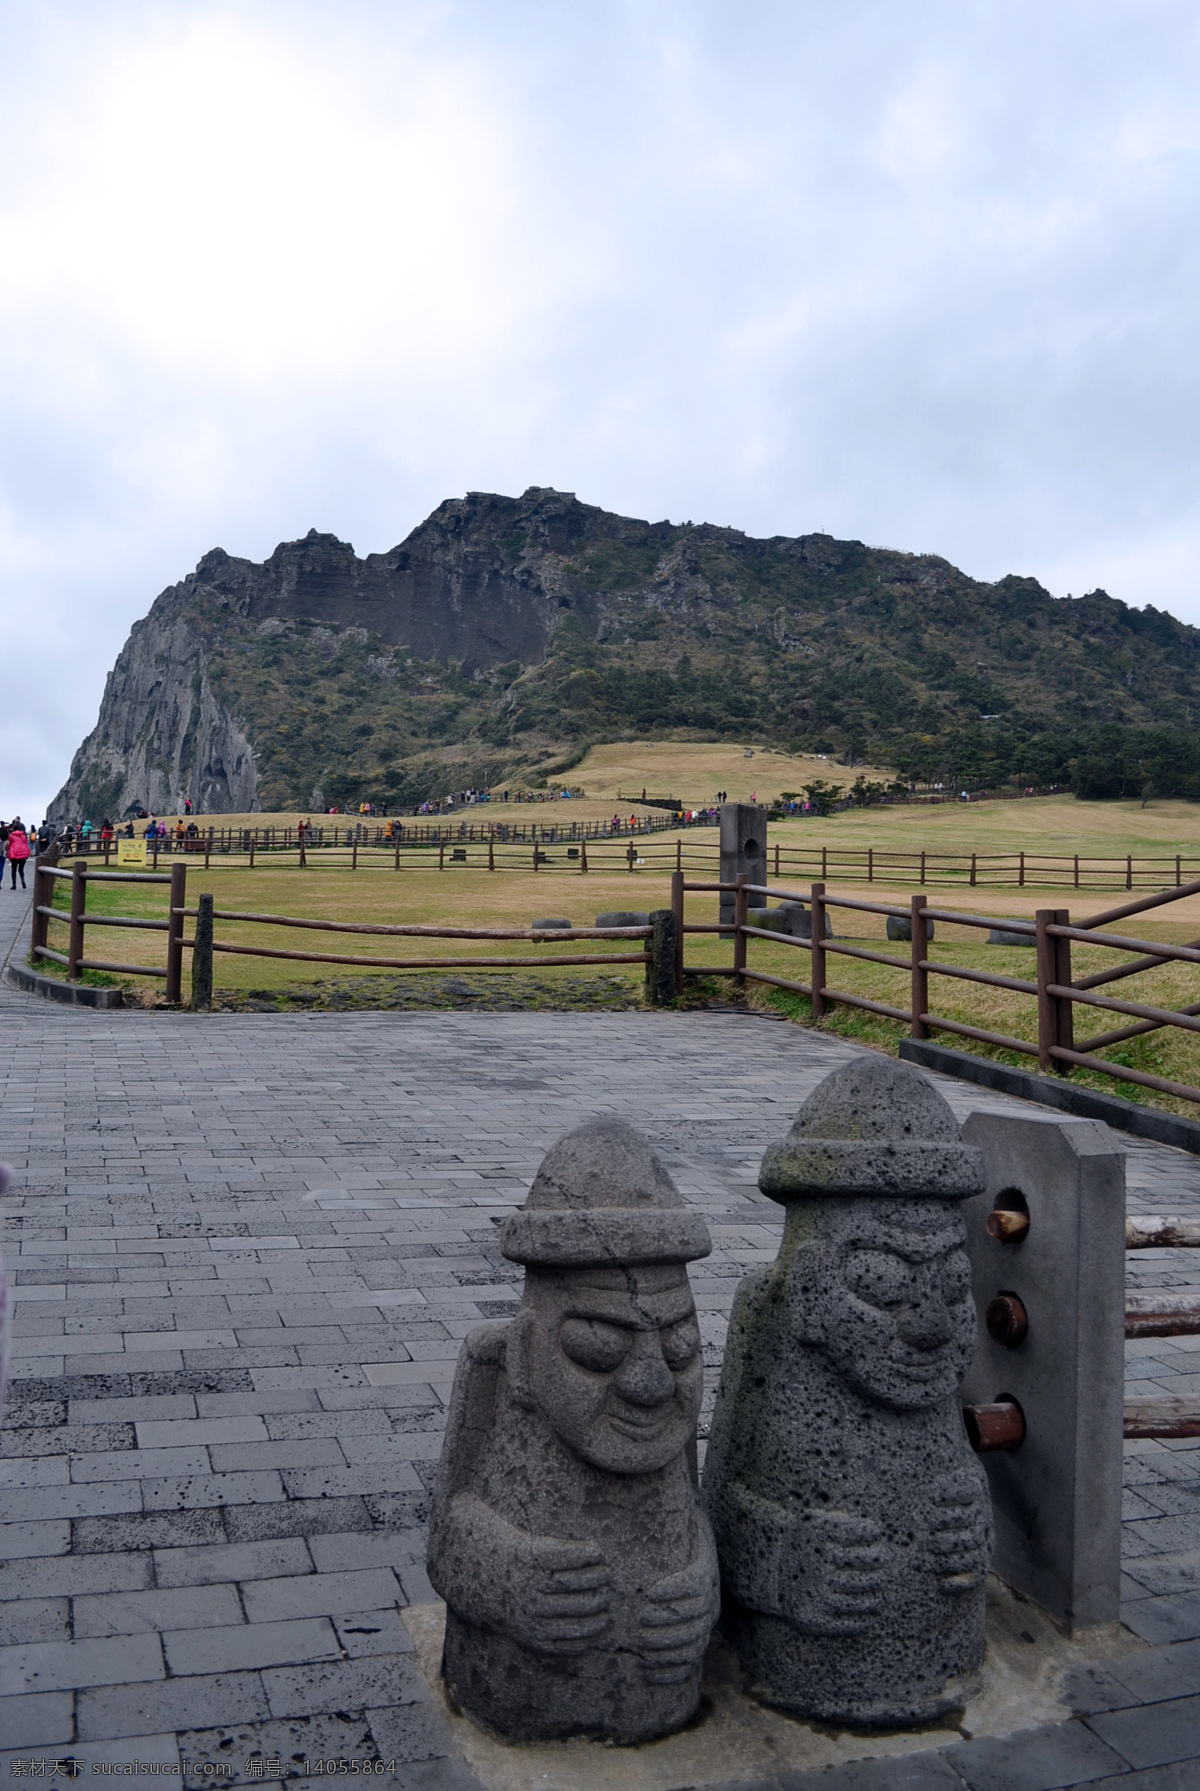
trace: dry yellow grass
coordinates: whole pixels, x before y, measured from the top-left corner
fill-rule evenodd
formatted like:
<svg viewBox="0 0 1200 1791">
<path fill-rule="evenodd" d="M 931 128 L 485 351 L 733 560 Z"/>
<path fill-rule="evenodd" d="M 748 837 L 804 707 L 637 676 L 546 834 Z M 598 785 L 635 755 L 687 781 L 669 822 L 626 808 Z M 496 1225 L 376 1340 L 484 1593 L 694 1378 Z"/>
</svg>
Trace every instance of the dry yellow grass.
<svg viewBox="0 0 1200 1791">
<path fill-rule="evenodd" d="M 450 860 L 440 874 L 432 854 L 404 853 L 398 875 L 389 854 L 362 853 L 359 871 L 330 854 L 304 872 L 265 857 L 253 872 L 236 864 L 188 865 L 189 906 L 201 889 L 213 891 L 219 908 L 371 922 L 526 926 L 535 916 L 560 914 L 587 925 L 601 909 L 666 907 L 675 855 L 673 838 L 656 838 L 637 847 L 647 862 L 631 874 L 619 868 L 625 845 L 591 849 L 589 875 L 568 864 L 563 846 L 549 848 L 555 864 L 535 876 L 524 864 L 529 849 L 501 850 L 494 875 L 485 869 L 486 848 L 468 847 L 467 865 Z M 1200 809 L 1180 802 L 1083 804 L 1066 797 L 939 808 L 878 809 L 772 826 L 769 839 L 782 845 L 781 885 L 804 895 L 813 873 L 786 869 L 789 850 L 853 845 L 967 852 L 1078 851 L 1083 855 L 1200 853 Z M 594 949 L 583 943 L 543 947 L 498 942 L 346 937 L 221 922 L 218 939 L 295 950 L 309 944 L 335 952 L 409 958 L 424 963 L 436 958 L 520 957 L 536 968 L 553 955 L 577 959 Z M 928 883 L 936 906 L 988 915 L 1031 917 L 1039 906 L 1066 907 L 1077 922 L 1123 902 L 1123 893 L 1048 892 L 1039 888 L 938 887 L 932 861 Z M 933 1010 L 950 1018 L 1032 1041 L 1036 1036 L 1036 1006 L 1031 996 L 935 977 L 931 997 Z M 1200 1087 L 1200 1038 L 1172 1029 L 1151 1034 L 1109 1053 L 1134 1068 Z M 1033 952 L 985 945 L 979 933 L 939 922 L 934 957 L 959 967 L 1033 979 Z M 272 989 L 340 975 L 337 966 L 224 955 L 217 962 L 217 985 L 231 990 Z M 906 972 L 832 955 L 828 975 L 835 987 L 902 1008 L 909 1006 Z M 1195 969 L 1177 963 L 1100 993 L 1177 1008 L 1200 999 Z M 1178 943 L 1200 938 L 1200 897 L 1191 897 L 1118 926 L 1138 938 Z M 140 963 L 163 962 L 163 935 L 99 929 L 89 938 L 89 955 Z M 751 944 L 750 966 L 803 983 L 808 979 L 808 953 L 771 940 Z M 162 913 L 165 895 L 133 884 L 93 890 L 92 904 L 113 913 Z M 914 884 L 852 881 L 829 868 L 828 890 L 907 908 Z M 833 922 L 844 939 L 907 957 L 906 945 L 884 946 L 884 917 L 842 913 Z M 716 834 L 702 829 L 683 835 L 684 863 L 692 880 L 709 880 L 716 872 Z M 901 1028 L 839 1008 L 828 1024 L 892 1050 Z M 687 942 L 689 964 L 730 963 L 728 942 L 694 937 Z M 1078 1040 L 1123 1024 L 1120 1018 L 1076 1007 Z M 1075 951 L 1076 974 L 1110 966 L 1118 956 L 1086 946 Z M 715 895 L 689 896 L 688 919 L 712 923 Z M 639 965 L 596 970 L 640 985 Z M 1129 1086 L 1090 1079 L 1134 1098 L 1148 1098 Z M 749 991 L 752 1002 L 776 999 L 760 985 Z M 1167 1097 L 1153 1097 L 1157 1104 L 1196 1111 Z"/>
<path fill-rule="evenodd" d="M 885 768 L 857 765 L 851 770 L 831 758 L 812 755 L 790 755 L 762 748 L 749 740 L 740 744 L 642 742 L 596 745 L 569 775 L 589 796 L 614 801 L 622 791 L 627 799 L 645 787 L 649 796 L 671 796 L 692 807 L 712 803 L 718 790 L 727 790 L 732 801 L 749 801 L 754 794 L 760 803 L 774 801 L 784 790 L 797 791 L 818 779 L 848 787 L 861 775 L 871 781 L 889 781 L 895 774 Z"/>
</svg>

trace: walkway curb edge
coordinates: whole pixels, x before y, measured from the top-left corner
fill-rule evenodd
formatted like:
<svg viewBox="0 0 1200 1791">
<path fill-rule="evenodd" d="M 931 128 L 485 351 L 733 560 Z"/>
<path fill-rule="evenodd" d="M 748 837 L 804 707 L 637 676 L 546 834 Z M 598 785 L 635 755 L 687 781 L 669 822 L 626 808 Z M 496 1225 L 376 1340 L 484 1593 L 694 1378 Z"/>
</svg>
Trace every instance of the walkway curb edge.
<svg viewBox="0 0 1200 1791">
<path fill-rule="evenodd" d="M 902 1039 L 899 1044 L 899 1057 L 922 1067 L 1081 1117 L 1100 1119 L 1110 1127 L 1200 1156 L 1200 1123 L 1063 1081 L 1005 1065 L 931 1042 Z"/>
<path fill-rule="evenodd" d="M 123 1006 L 123 997 L 121 989 L 67 983 L 55 978 L 39 974 L 23 966 L 9 963 L 5 973 L 7 982 L 22 991 L 65 1004 L 106 1010 Z"/>
</svg>

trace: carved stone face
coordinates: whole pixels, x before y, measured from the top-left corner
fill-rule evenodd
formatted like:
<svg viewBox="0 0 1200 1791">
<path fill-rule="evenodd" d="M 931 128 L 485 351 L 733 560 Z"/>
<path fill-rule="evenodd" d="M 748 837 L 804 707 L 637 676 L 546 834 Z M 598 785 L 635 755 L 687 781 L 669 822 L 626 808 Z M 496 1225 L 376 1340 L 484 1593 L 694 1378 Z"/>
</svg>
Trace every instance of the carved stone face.
<svg viewBox="0 0 1200 1791">
<path fill-rule="evenodd" d="M 819 1345 L 850 1386 L 867 1398 L 900 1411 L 933 1406 L 956 1394 L 974 1349 L 976 1322 L 963 1220 L 957 1206 L 942 1200 L 850 1199 L 820 1202 L 823 1211 L 814 1215 L 816 1236 L 795 1254 L 789 1288 L 794 1331 L 806 1341 Z"/>
<path fill-rule="evenodd" d="M 681 1453 L 694 1434 L 702 1396 L 703 1372 L 695 1310 L 686 1270 L 681 1264 L 635 1268 L 528 1272 L 521 1325 L 524 1361 L 517 1373 L 531 1402 L 539 1407 L 561 1440 L 593 1466 L 621 1475 L 657 1471 Z"/>
</svg>

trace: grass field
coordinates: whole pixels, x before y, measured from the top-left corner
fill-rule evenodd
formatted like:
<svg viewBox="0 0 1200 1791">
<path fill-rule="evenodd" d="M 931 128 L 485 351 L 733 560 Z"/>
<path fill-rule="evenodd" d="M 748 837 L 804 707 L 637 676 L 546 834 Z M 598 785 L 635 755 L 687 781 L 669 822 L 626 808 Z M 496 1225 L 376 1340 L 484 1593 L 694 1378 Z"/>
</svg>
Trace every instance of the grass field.
<svg viewBox="0 0 1200 1791">
<path fill-rule="evenodd" d="M 523 927 L 537 916 L 560 915 L 588 925 L 602 909 L 668 906 L 675 847 L 670 834 L 638 846 L 647 863 L 631 873 L 621 867 L 624 844 L 592 850 L 586 877 L 561 848 L 551 848 L 551 864 L 534 876 L 526 849 L 501 852 L 495 875 L 485 870 L 486 848 L 470 847 L 466 864 L 451 862 L 439 873 L 433 853 L 404 853 L 398 875 L 388 854 L 363 853 L 355 872 L 344 855 L 313 855 L 313 868 L 302 871 L 265 857 L 253 871 L 234 863 L 188 864 L 188 902 L 210 889 L 219 908 L 364 922 Z M 454 957 L 464 964 L 409 977 L 386 971 L 219 954 L 215 981 L 232 999 L 330 1004 L 464 1004 L 446 982 L 469 976 L 474 1000 L 517 1006 L 543 1004 L 571 985 L 570 1005 L 629 1005 L 641 998 L 640 964 L 539 971 L 547 956 L 575 959 L 606 948 L 583 942 L 546 947 L 518 943 L 333 936 L 220 921 L 218 941 L 430 961 Z M 1200 855 L 1200 807 L 1178 801 L 1087 803 L 1054 796 L 1017 801 L 877 808 L 771 824 L 767 842 L 781 844 L 781 884 L 804 894 L 815 872 L 810 864 L 788 869 L 788 854 L 851 847 L 953 853 L 1079 854 L 1088 857 Z M 462 819 L 535 817 L 544 822 L 612 812 L 616 789 L 645 785 L 696 805 L 724 787 L 736 798 L 755 786 L 760 799 L 822 774 L 837 782 L 842 768 L 765 753 L 747 761 L 732 747 L 669 745 L 596 747 L 572 777 L 597 794 L 588 802 L 470 809 Z M 1076 921 L 1118 904 L 1120 894 L 1046 890 L 965 886 L 965 877 L 939 890 L 939 868 L 931 856 L 927 881 L 937 904 L 987 915 L 1031 917 L 1038 906 L 1067 906 Z M 931 1005 L 947 1017 L 1019 1037 L 1036 1037 L 1035 1002 L 1025 995 L 935 977 Z M 1200 1087 L 1200 1038 L 1171 1029 L 1116 1047 L 1107 1054 L 1131 1067 Z M 976 931 L 939 925 L 934 956 L 958 967 L 1032 979 L 1033 952 L 985 945 Z M 831 957 L 829 977 L 836 987 L 900 1007 L 909 1005 L 905 973 Z M 1200 975 L 1178 964 L 1108 992 L 1151 1004 L 1178 1007 L 1200 999 Z M 1134 936 L 1179 943 L 1200 937 L 1200 896 L 1127 923 Z M 162 934 L 95 930 L 87 954 L 126 962 L 163 963 Z M 165 911 L 165 892 L 131 884 L 92 888 L 89 911 L 149 915 Z M 903 1028 L 842 1006 L 821 1025 L 893 1051 Z M 829 890 L 907 907 L 915 882 L 865 882 L 838 874 L 835 857 L 827 878 Z M 750 965 L 798 981 L 807 981 L 808 954 L 784 944 L 754 941 Z M 706 881 L 716 873 L 716 832 L 705 828 L 682 835 L 689 877 Z M 833 924 L 848 943 L 883 945 L 883 917 L 842 914 Z M 805 1021 L 806 1000 L 749 984 L 745 998 Z M 689 964 L 729 963 L 729 943 L 712 938 L 688 940 Z M 1177 1110 L 1195 1112 L 1189 1105 L 1077 1070 L 1076 1078 Z M 1076 1008 L 1077 1040 L 1121 1024 L 1120 1018 Z M 1088 947 L 1075 952 L 1076 974 L 1112 966 L 1118 955 Z M 480 958 L 493 955 L 525 959 L 529 972 L 472 971 Z M 701 923 L 715 920 L 715 896 L 691 895 L 687 918 Z M 956 1038 L 959 1047 L 1005 1055 Z M 249 825 L 290 819 L 255 815 Z M 731 985 L 722 979 L 718 998 L 729 999 Z M 157 997 L 162 984 L 138 986 Z"/>
</svg>

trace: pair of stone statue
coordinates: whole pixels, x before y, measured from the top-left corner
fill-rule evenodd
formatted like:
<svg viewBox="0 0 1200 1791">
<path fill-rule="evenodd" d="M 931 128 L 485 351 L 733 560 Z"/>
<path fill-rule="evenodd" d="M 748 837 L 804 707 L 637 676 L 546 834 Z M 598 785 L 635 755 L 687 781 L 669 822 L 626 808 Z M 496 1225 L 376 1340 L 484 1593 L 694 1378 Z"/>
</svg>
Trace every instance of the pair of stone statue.
<svg viewBox="0 0 1200 1791">
<path fill-rule="evenodd" d="M 980 1153 L 963 1144 L 949 1108 L 924 1075 L 883 1058 L 865 1057 L 829 1076 L 802 1108 L 787 1140 L 765 1153 L 759 1186 L 788 1209 L 777 1262 L 744 1278 L 735 1298 L 701 1494 L 696 1473 L 696 1428 L 703 1388 L 700 1337 L 686 1265 L 712 1248 L 704 1221 L 687 1209 L 659 1158 L 627 1124 L 603 1119 L 570 1133 L 547 1153 L 524 1208 L 504 1223 L 501 1249 L 527 1271 L 519 1316 L 471 1333 L 459 1361 L 434 1505 L 428 1571 L 448 1607 L 443 1671 L 453 1699 L 476 1722 L 513 1741 L 584 1734 L 630 1744 L 682 1728 L 698 1712 L 703 1654 L 719 1613 L 757 1697 L 802 1716 L 865 1727 L 916 1726 L 961 1705 L 983 1656 L 984 1584 L 992 1541 L 987 1483 L 963 1428 L 958 1391 L 974 1345 L 975 1319 L 959 1201 L 983 1189 Z"/>
</svg>

